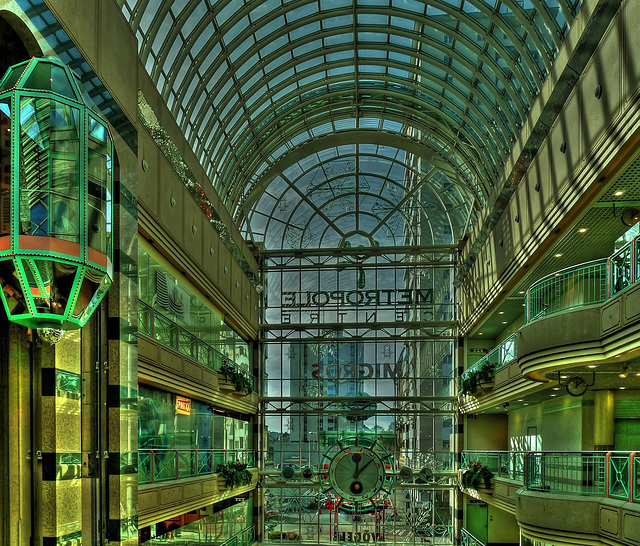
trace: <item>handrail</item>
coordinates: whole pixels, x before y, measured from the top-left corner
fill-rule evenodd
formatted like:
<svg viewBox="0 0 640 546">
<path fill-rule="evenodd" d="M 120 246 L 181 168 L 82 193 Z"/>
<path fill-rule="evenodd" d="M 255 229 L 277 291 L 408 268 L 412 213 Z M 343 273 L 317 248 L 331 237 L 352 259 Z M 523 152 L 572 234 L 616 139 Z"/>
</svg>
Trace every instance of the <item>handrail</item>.
<svg viewBox="0 0 640 546">
<path fill-rule="evenodd" d="M 484 451 L 462 451 L 461 466 L 466 467 L 471 463 L 479 461 L 487 465 L 498 477 L 508 477 L 522 483 L 527 490 L 599 496 L 603 497 L 623 499 L 629 502 L 640 502 L 640 492 L 636 486 L 640 481 L 640 458 L 636 452 L 620 451 L 507 451 L 488 450 Z"/>
<path fill-rule="evenodd" d="M 540 279 L 530 286 L 525 295 L 525 314 L 524 323 L 527 324 L 547 314 L 569 308 L 603 302 L 611 298 L 620 292 L 640 281 L 640 235 L 628 242 L 607 258 L 589 261 L 562 269 L 552 273 Z M 576 275 L 580 270 L 600 266 L 603 271 L 592 271 L 600 274 L 604 273 L 604 282 L 600 287 L 592 286 L 593 292 L 592 297 L 582 302 L 572 302 L 548 311 L 549 302 L 543 303 L 542 307 L 532 314 L 532 291 L 539 289 L 553 279 L 557 279 L 557 285 Z M 555 285 L 556 294 L 551 296 L 566 298 L 574 288 L 573 283 L 569 290 L 563 291 Z M 578 291 L 583 300 L 586 294 L 582 291 Z M 582 279 L 573 279 L 581 283 Z M 554 288 L 550 282 L 550 288 Z"/>
<path fill-rule="evenodd" d="M 255 525 L 250 525 L 252 526 L 247 527 L 231 537 L 230 537 L 218 546 L 229 546 L 233 545 L 242 546 L 247 546 L 251 544 L 255 541 Z"/>
<path fill-rule="evenodd" d="M 249 378 L 252 387 L 255 391 L 255 376 L 216 349 L 173 321 L 162 313 L 141 300 L 138 300 L 138 319 L 140 332 L 140 325 L 144 324 L 145 328 L 142 332 L 155 340 L 204 366 L 219 373 L 222 366 L 229 365 Z M 168 337 L 157 334 L 156 329 L 156 318 L 168 326 Z M 149 313 L 149 324 L 145 323 L 140 309 Z"/>
<path fill-rule="evenodd" d="M 138 449 L 138 484 L 144 484 L 172 480 L 176 480 L 189 477 L 214 474 L 218 465 L 231 461 L 238 461 L 253 466 L 256 459 L 253 451 L 245 450 L 186 449 L 152 448 L 152 449 Z"/>
<path fill-rule="evenodd" d="M 517 355 L 517 342 L 518 332 L 515 332 L 501 343 L 492 349 L 480 359 L 471 366 L 462 374 L 463 376 L 481 367 L 486 362 L 491 360 L 491 358 L 498 354 L 496 365 L 496 370 L 505 366 L 510 362 L 516 359 Z M 512 343 L 513 345 L 512 349 L 508 348 Z"/>
<path fill-rule="evenodd" d="M 465 529 L 461 527 L 461 537 L 460 546 L 485 546 L 485 544 L 475 537 Z"/>
<path fill-rule="evenodd" d="M 574 265 L 551 273 L 533 283 L 525 293 L 525 304 L 524 325 L 542 317 L 562 310 L 606 301 L 609 297 L 610 275 L 609 258 L 605 258 Z M 589 282 L 588 286 L 575 290 L 576 284 L 583 284 Z M 600 279 L 593 280 L 594 275 Z"/>
</svg>

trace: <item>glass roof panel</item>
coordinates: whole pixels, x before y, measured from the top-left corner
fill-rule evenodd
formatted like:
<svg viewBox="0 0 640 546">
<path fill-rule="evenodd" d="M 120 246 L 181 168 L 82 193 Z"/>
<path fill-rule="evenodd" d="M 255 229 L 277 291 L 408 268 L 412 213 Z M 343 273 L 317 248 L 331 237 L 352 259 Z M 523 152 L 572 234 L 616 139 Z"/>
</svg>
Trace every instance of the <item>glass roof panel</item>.
<svg viewBox="0 0 640 546">
<path fill-rule="evenodd" d="M 376 130 L 398 138 L 398 143 L 414 139 L 433 153 L 443 154 L 430 177 L 445 177 L 464 197 L 466 210 L 476 210 L 485 202 L 553 62 L 582 2 L 578 0 L 415 0 L 330 0 L 310 1 L 184 0 L 162 3 L 155 0 L 122 0 L 118 1 L 138 40 L 141 60 L 196 152 L 226 206 L 239 221 L 260 201 L 259 193 L 271 185 L 271 175 L 294 148 L 316 148 L 329 136 L 355 133 L 349 139 L 365 143 L 357 133 L 376 140 Z M 403 150 L 406 157 L 420 152 Z"/>
</svg>

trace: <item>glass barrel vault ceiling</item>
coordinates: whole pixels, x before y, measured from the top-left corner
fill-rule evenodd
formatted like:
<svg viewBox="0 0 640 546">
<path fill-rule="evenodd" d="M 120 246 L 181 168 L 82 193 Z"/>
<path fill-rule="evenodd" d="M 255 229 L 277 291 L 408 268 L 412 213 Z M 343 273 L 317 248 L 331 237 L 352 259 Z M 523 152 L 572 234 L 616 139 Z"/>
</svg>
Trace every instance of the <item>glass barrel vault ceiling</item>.
<svg viewBox="0 0 640 546">
<path fill-rule="evenodd" d="M 456 239 L 467 229 L 491 191 L 536 96 L 581 5 L 583 0 L 320 0 L 217 1 L 207 0 L 118 0 L 138 40 L 140 58 L 229 210 L 249 234 L 268 245 L 267 218 L 281 219 L 282 207 L 292 207 L 283 192 L 287 191 L 329 225 L 339 207 L 368 208 L 368 217 L 351 212 L 356 232 L 405 222 L 417 200 L 430 211 L 424 217 L 447 216 Z M 273 245 L 322 244 L 331 239 L 326 228 L 313 229 L 315 242 L 274 229 Z M 390 168 L 374 183 L 357 173 L 339 175 L 351 160 L 355 169 L 364 165 Z M 455 185 L 451 200 L 437 192 L 444 183 Z M 298 206 L 289 223 L 298 227 L 305 207 Z M 321 170 L 326 178 L 325 188 L 314 188 Z M 331 194 L 333 200 L 321 207 L 316 198 Z M 266 189 L 274 205 L 270 210 L 262 194 Z M 429 188 L 419 193 L 414 184 L 423 182 Z M 297 163 L 305 174 L 290 174 Z M 385 136 L 394 150 L 385 152 Z M 371 244 L 380 239 L 368 232 Z M 378 194 L 378 213 L 372 194 Z M 338 228 L 343 234 L 355 230 Z M 429 167 L 416 166 L 423 160 Z"/>
</svg>

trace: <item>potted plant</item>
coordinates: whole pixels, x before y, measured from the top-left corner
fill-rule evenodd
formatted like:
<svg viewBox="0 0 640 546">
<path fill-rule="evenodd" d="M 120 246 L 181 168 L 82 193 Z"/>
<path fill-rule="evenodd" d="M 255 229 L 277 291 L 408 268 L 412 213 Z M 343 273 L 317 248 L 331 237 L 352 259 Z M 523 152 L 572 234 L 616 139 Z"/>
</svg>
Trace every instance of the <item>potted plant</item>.
<svg viewBox="0 0 640 546">
<path fill-rule="evenodd" d="M 461 389 L 462 393 L 469 395 L 473 395 L 486 388 L 488 384 L 492 383 L 495 375 L 496 364 L 488 361 L 484 361 L 479 365 L 466 371 L 462 376 L 462 380 Z"/>
<path fill-rule="evenodd" d="M 253 477 L 251 472 L 248 470 L 247 465 L 238 461 L 219 464 L 217 472 L 223 476 L 229 489 L 233 489 L 240 486 L 246 485 L 250 485 Z"/>
<path fill-rule="evenodd" d="M 488 465 L 484 465 L 479 461 L 469 462 L 469 468 L 466 469 L 461 479 L 461 484 L 463 488 L 473 489 L 477 491 L 482 486 L 487 488 L 491 488 L 491 480 L 495 475 Z"/>
<path fill-rule="evenodd" d="M 226 361 L 224 361 L 219 370 L 224 376 L 226 381 L 230 381 L 234 386 L 235 390 L 240 393 L 248 395 L 253 392 L 252 384 L 247 374 L 244 373 L 237 369 Z"/>
</svg>

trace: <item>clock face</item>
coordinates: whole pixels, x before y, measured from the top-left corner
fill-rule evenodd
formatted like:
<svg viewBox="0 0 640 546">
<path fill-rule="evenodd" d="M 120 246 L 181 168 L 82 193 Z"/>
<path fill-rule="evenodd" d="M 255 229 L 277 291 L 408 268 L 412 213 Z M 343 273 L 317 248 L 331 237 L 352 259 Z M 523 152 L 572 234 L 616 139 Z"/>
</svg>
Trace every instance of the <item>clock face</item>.
<svg viewBox="0 0 640 546">
<path fill-rule="evenodd" d="M 340 505 L 343 509 L 353 511 L 367 511 L 373 509 L 383 501 L 389 494 L 393 486 L 395 478 L 393 459 L 383 446 L 376 441 L 356 438 L 343 439 L 330 448 L 323 456 L 319 476 L 322 489 L 333 502 Z"/>
<path fill-rule="evenodd" d="M 582 396 L 587 390 L 587 385 L 584 379 L 577 377 L 571 377 L 566 384 L 566 389 L 569 394 L 573 396 Z"/>
</svg>

